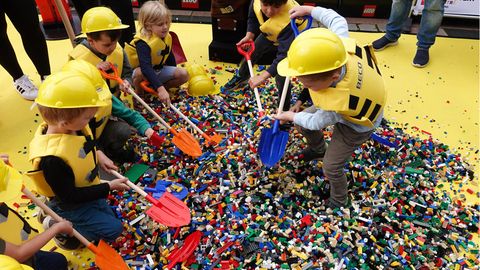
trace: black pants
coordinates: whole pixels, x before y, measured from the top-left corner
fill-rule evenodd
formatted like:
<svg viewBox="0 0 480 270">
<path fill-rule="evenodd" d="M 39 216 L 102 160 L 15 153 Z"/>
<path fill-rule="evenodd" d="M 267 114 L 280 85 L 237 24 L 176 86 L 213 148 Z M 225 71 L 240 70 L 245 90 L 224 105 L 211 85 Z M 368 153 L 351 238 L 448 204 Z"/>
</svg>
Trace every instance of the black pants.
<svg viewBox="0 0 480 270">
<path fill-rule="evenodd" d="M 40 27 L 36 5 L 34 0 L 16 0 L 12 1 L 8 0 L 2 1 L 0 3 L 0 46 L 1 50 L 0 55 L 0 63 L 15 80 L 19 78 L 24 74 L 19 64 L 13 47 L 7 35 L 7 24 L 5 14 L 10 19 L 14 26 L 21 36 L 22 42 L 26 52 L 41 76 L 49 75 L 51 71 L 50 66 L 46 41 Z"/>
<path fill-rule="evenodd" d="M 136 31 L 135 27 L 134 16 L 132 7 L 131 0 L 72 0 L 79 17 L 81 19 L 86 11 L 91 8 L 98 6 L 105 6 L 111 8 L 117 16 L 121 19 L 123 24 L 129 25 L 131 27 L 122 30 L 122 35 L 119 42 L 123 48 L 124 43 L 128 43 L 132 40 L 134 35 Z"/>
<path fill-rule="evenodd" d="M 251 59 L 252 65 L 255 65 L 260 58 L 265 54 L 272 52 L 277 52 L 277 47 L 261 33 L 255 40 L 255 49 L 251 55 Z M 278 103 L 280 103 L 280 99 L 283 89 L 286 78 L 277 74 L 275 77 L 276 86 L 279 92 L 278 99 Z M 246 78 L 250 77 L 247 62 L 244 60 L 242 60 L 239 70 L 239 74 L 242 78 Z M 291 93 L 292 85 L 290 84 L 288 88 L 284 106 L 282 111 L 288 111 L 290 107 Z"/>
</svg>

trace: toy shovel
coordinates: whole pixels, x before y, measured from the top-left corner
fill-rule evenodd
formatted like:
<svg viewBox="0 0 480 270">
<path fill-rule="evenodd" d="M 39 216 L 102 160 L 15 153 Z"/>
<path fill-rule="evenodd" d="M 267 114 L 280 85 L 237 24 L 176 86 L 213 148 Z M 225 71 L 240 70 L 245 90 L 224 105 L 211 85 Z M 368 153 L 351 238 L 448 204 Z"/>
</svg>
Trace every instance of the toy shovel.
<svg viewBox="0 0 480 270">
<path fill-rule="evenodd" d="M 279 130 L 280 122 L 279 120 L 275 120 L 272 128 L 266 128 L 262 129 L 260 140 L 259 139 L 258 151 L 261 160 L 266 167 L 269 168 L 276 164 L 283 156 L 285 151 L 288 140 L 289 133 L 286 131 Z M 279 106 L 277 112 L 277 116 L 281 114 L 283 109 L 290 81 L 290 77 L 287 76 L 284 84 L 281 97 Z M 291 19 L 291 26 L 296 37 L 299 35 L 299 31 L 295 22 L 295 19 Z M 310 28 L 313 20 L 311 16 L 307 16 L 308 21 L 307 25 L 304 30 L 306 30 Z"/>
<path fill-rule="evenodd" d="M 200 241 L 203 234 L 201 231 L 196 231 L 192 233 L 187 237 L 186 238 L 182 247 L 174 250 L 168 257 L 168 259 L 171 262 L 167 265 L 167 269 L 172 269 L 177 263 L 182 262 L 188 259 L 197 247 Z"/>
<path fill-rule="evenodd" d="M 126 270 L 130 269 L 126 264 L 121 256 L 111 247 L 105 242 L 102 239 L 97 246 L 90 242 L 77 231 L 74 228 L 73 234 L 76 238 L 90 250 L 95 254 L 95 262 L 98 267 L 103 270 Z M 25 187 L 21 188 L 23 193 L 46 213 L 52 217 L 57 221 L 62 221 L 63 219 L 33 194 Z"/>
<path fill-rule="evenodd" d="M 159 223 L 169 227 L 178 227 L 186 225 L 190 223 L 191 217 L 189 208 L 187 207 L 185 203 L 174 196 L 170 192 L 165 192 L 158 200 L 149 195 L 142 189 L 138 186 L 127 180 L 127 185 L 133 189 L 143 197 L 153 204 L 146 212 L 152 219 Z M 125 177 L 113 170 L 110 170 L 111 174 L 112 174 L 119 178 L 123 178 Z"/>
<path fill-rule="evenodd" d="M 237 45 L 237 50 L 240 54 L 244 56 L 247 61 L 248 66 L 251 79 L 253 77 L 254 77 L 253 69 L 251 59 L 251 55 L 255 49 L 254 41 L 252 40 L 251 40 L 247 42 L 239 45 Z M 259 92 L 257 87 L 255 87 L 254 90 L 259 116 L 261 118 L 263 117 L 265 113 L 263 109 L 261 104 Z"/>
<path fill-rule="evenodd" d="M 202 151 L 198 142 L 186 129 L 181 129 L 178 133 L 178 131 L 174 129 L 166 122 L 142 99 L 134 92 L 132 88 L 127 89 L 131 95 L 139 102 L 170 131 L 173 135 L 172 141 L 174 145 L 178 147 L 184 153 L 193 157 L 198 157 L 202 155 Z M 110 63 L 110 66 L 113 71 L 113 74 L 110 74 L 102 70 L 100 70 L 104 78 L 111 79 L 118 81 L 119 83 L 123 83 L 123 80 L 118 76 L 118 72 L 115 66 Z"/>
</svg>

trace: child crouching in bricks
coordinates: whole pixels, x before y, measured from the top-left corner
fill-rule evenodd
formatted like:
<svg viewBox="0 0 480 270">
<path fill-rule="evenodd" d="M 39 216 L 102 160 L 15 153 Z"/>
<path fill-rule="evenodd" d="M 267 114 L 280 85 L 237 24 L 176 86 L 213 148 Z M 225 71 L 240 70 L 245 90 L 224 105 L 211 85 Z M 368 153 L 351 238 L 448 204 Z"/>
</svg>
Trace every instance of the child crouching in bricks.
<svg viewBox="0 0 480 270">
<path fill-rule="evenodd" d="M 41 86 L 36 101 L 40 113 L 44 121 L 37 130 L 30 144 L 29 159 L 33 164 L 34 170 L 28 173 L 36 185 L 38 193 L 49 198 L 49 206 L 58 214 L 71 222 L 76 230 L 90 241 L 97 241 L 101 239 L 110 242 L 114 241 L 123 231 L 123 225 L 107 203 L 106 198 L 111 190 L 125 190 L 129 189 L 125 183 L 127 179 L 115 179 L 106 183 L 100 183 L 98 175 L 99 166 L 105 161 L 97 155 L 95 141 L 87 124 L 94 116 L 99 108 L 106 104 L 100 100 L 95 87 L 91 81 L 81 73 L 70 71 L 61 71 L 48 77 Z M 74 238 L 68 238 L 61 247 L 67 249 L 77 249 L 81 243 Z"/>
<path fill-rule="evenodd" d="M 286 58 L 279 63 L 278 68 L 279 74 L 286 76 L 294 76 L 308 88 L 314 105 L 298 113 L 290 111 L 284 112 L 276 118 L 280 120 L 291 121 L 298 126 L 301 133 L 306 137 L 308 146 L 303 152 L 310 160 L 323 158 L 323 170 L 325 177 L 330 182 L 330 196 L 327 207 L 333 208 L 347 206 L 348 188 L 347 178 L 344 172 L 344 166 L 356 148 L 369 139 L 374 129 L 380 125 L 386 100 L 386 90 L 371 46 L 360 47 L 355 40 L 344 37 L 340 38 L 337 33 L 342 34 L 342 30 L 348 29 L 345 20 L 337 20 L 338 25 L 333 28 L 335 21 L 325 22 L 325 8 L 301 6 L 290 10 L 291 17 L 297 17 L 311 14 L 314 18 L 333 29 L 317 28 L 308 30 L 300 34 L 291 45 Z M 331 141 L 327 149 L 324 141 L 322 129 L 330 125 L 334 125 Z"/>
</svg>

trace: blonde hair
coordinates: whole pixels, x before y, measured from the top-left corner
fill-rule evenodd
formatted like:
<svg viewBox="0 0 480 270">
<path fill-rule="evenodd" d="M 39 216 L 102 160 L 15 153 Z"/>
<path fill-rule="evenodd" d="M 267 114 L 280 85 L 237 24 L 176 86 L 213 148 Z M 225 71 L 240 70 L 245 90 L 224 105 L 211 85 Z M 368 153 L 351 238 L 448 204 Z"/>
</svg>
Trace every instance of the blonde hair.
<svg viewBox="0 0 480 270">
<path fill-rule="evenodd" d="M 57 125 L 63 121 L 70 122 L 79 117 L 87 110 L 93 107 L 75 108 L 53 108 L 44 106 L 37 104 L 38 109 L 43 119 L 47 124 L 52 125 Z"/>
<path fill-rule="evenodd" d="M 139 27 L 139 31 L 141 35 L 149 37 L 153 34 L 145 28 L 148 26 L 151 25 L 159 24 L 165 21 L 169 24 L 171 23 L 172 19 L 171 11 L 165 6 L 164 1 L 146 1 L 140 9 L 138 17 Z"/>
</svg>

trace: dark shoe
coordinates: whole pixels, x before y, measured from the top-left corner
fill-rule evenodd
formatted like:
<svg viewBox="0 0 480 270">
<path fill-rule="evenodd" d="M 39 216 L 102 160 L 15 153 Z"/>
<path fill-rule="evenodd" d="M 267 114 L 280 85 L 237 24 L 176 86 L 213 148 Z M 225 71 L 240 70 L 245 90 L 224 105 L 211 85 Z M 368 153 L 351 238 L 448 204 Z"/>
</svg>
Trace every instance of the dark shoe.
<svg viewBox="0 0 480 270">
<path fill-rule="evenodd" d="M 286 132 L 290 131 L 290 130 L 293 126 L 293 124 L 291 122 L 287 122 L 279 125 L 279 129 L 282 131 L 288 131 Z"/>
<path fill-rule="evenodd" d="M 307 163 L 313 160 L 323 160 L 323 158 L 325 154 L 325 152 L 318 152 L 309 147 L 306 148 L 297 154 L 298 158 L 298 160 Z"/>
<path fill-rule="evenodd" d="M 120 149 L 112 150 L 106 155 L 110 158 L 115 162 L 123 164 L 124 163 L 131 163 L 136 161 L 136 156 L 135 152 L 131 146 L 126 145 Z"/>
<path fill-rule="evenodd" d="M 81 248 L 83 245 L 77 238 L 73 237 L 63 234 L 56 234 L 54 238 L 54 242 L 55 242 L 57 246 L 65 250 L 75 250 Z M 42 224 L 44 229 L 47 230 L 51 227 L 56 223 L 58 223 L 50 216 L 46 216 Z"/>
<path fill-rule="evenodd" d="M 375 51 L 380 51 L 390 46 L 393 46 L 398 44 L 398 41 L 391 41 L 384 36 L 377 40 L 376 40 L 372 43 L 372 47 L 373 47 Z"/>
<path fill-rule="evenodd" d="M 223 86 L 223 91 L 228 91 L 245 86 L 248 82 L 248 78 L 243 78 L 236 74 Z"/>
<path fill-rule="evenodd" d="M 429 61 L 429 51 L 428 49 L 424 49 L 418 48 L 415 56 L 413 60 L 413 66 L 421 68 L 427 65 Z"/>
</svg>

